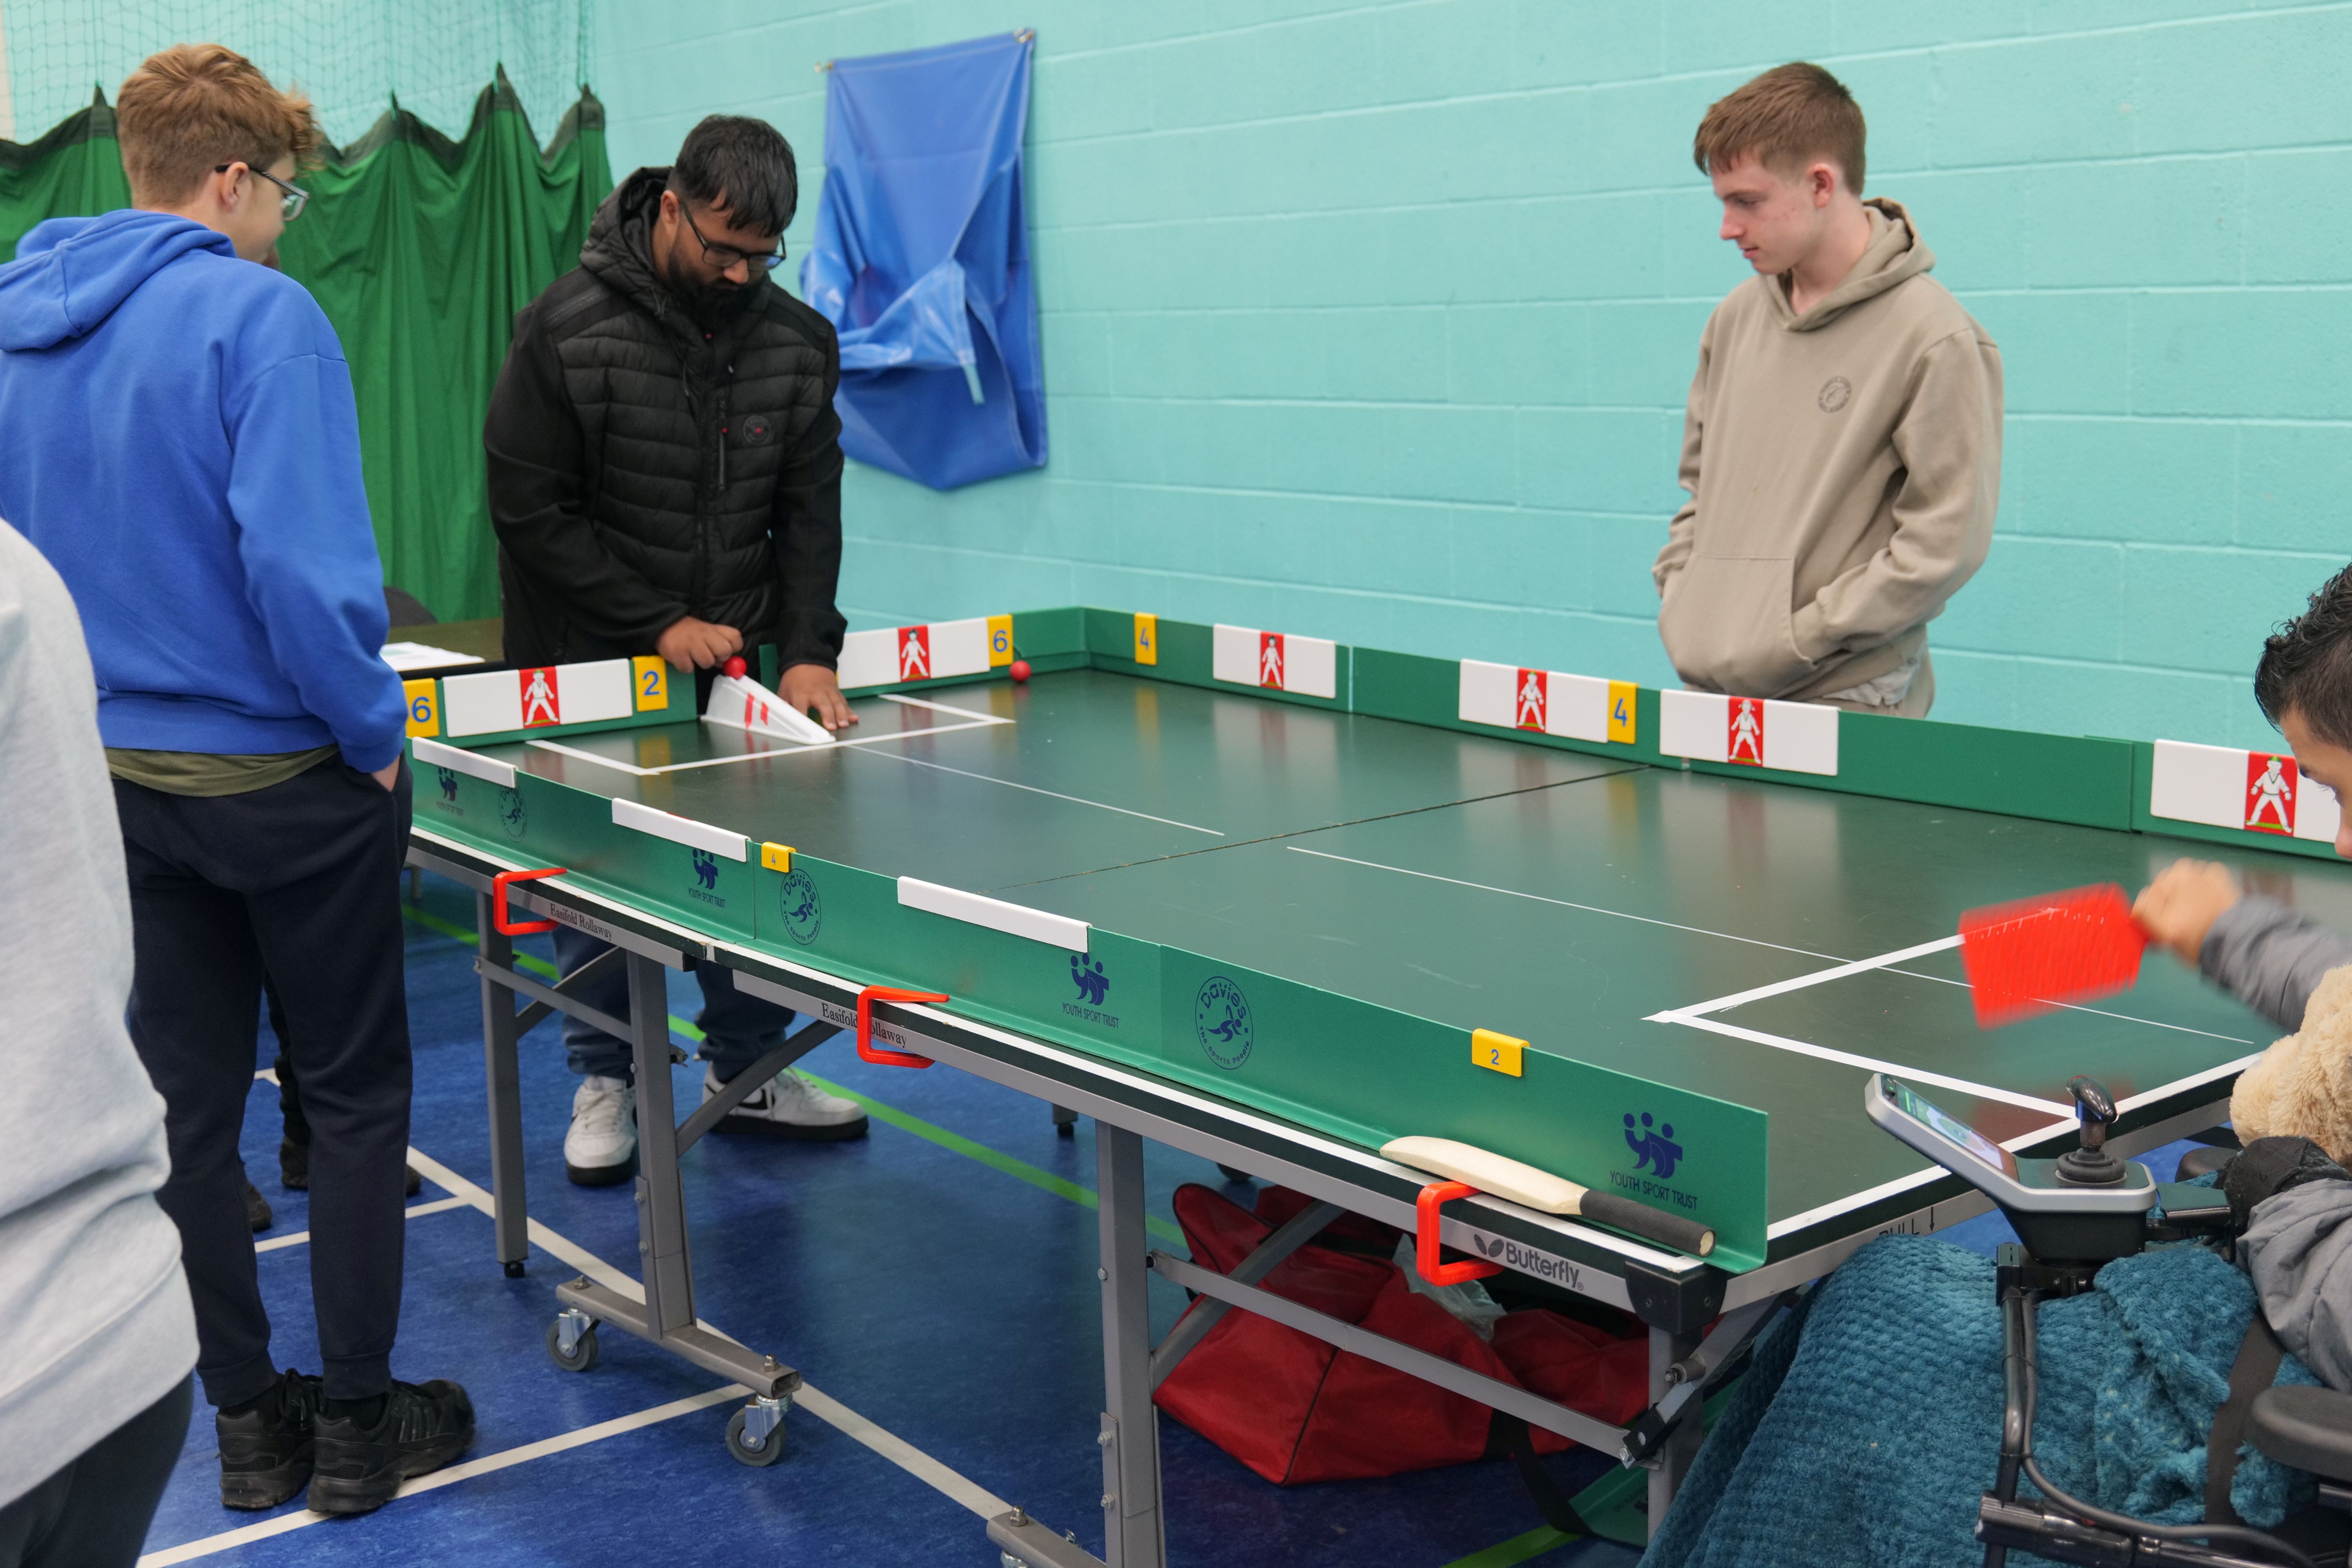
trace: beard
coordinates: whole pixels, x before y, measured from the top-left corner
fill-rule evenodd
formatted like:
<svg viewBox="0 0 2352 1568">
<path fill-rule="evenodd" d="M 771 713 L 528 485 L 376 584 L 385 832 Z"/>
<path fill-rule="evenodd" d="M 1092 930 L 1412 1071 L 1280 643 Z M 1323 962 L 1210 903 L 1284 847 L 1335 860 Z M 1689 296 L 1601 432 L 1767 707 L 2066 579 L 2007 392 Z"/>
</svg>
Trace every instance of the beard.
<svg viewBox="0 0 2352 1568">
<path fill-rule="evenodd" d="M 682 266 L 682 244 L 673 250 L 660 279 L 688 318 L 706 331 L 714 331 L 751 294 L 748 285 L 737 285 L 722 278 L 714 282 L 703 282 L 689 276 Z"/>
</svg>

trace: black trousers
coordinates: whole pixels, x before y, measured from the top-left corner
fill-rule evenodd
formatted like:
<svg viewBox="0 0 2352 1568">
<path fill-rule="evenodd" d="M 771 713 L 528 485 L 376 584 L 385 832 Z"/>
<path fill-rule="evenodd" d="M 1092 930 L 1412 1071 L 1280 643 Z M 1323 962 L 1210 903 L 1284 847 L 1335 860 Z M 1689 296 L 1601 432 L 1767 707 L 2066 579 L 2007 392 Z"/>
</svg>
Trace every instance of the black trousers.
<svg viewBox="0 0 2352 1568">
<path fill-rule="evenodd" d="M 172 1391 L 0 1511 L 0 1568 L 131 1568 L 137 1561 L 152 1518 L 186 1438 L 193 1399 L 189 1383 L 184 1378 Z"/>
<path fill-rule="evenodd" d="M 411 777 L 404 766 L 394 793 L 334 759 L 269 788 L 223 797 L 180 797 L 117 779 L 114 785 L 128 864 L 136 954 L 129 1031 L 155 1087 L 164 1099 L 172 1172 L 157 1197 L 179 1227 L 199 1331 L 198 1373 L 212 1405 L 233 1405 L 258 1396 L 277 1376 L 244 1205 L 239 1135 L 256 1067 L 258 1004 L 266 972 L 286 1010 L 303 1110 L 312 1131 L 310 1265 L 327 1396 L 362 1399 L 385 1391 L 399 1310 L 404 1235 L 404 1172 L 412 1078 L 397 889 L 409 829 Z"/>
</svg>

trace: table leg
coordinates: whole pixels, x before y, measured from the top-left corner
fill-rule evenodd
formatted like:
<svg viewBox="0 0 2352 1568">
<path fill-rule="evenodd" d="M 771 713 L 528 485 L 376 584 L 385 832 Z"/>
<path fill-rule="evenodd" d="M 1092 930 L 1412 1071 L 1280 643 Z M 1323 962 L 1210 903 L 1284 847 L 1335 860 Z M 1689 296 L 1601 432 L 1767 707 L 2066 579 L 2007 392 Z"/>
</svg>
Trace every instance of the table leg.
<svg viewBox="0 0 2352 1568">
<path fill-rule="evenodd" d="M 1096 1126 L 1104 1351 L 1107 1404 L 1099 1440 L 1104 1447 L 1104 1510 L 1107 1568 L 1165 1568 L 1166 1555 L 1155 1411 L 1151 1404 L 1150 1344 L 1142 1143 L 1139 1134 L 1097 1121 Z"/>
<path fill-rule="evenodd" d="M 479 955 L 489 968 L 481 980 L 486 1089 L 490 1135 L 495 1251 L 507 1277 L 520 1277 L 525 1270 L 529 1249 L 526 1185 L 519 1079 L 517 1012 L 514 994 L 492 977 L 492 972 L 503 972 L 513 967 L 513 940 L 494 929 L 489 895 L 476 894 Z"/>
<path fill-rule="evenodd" d="M 1655 1456 L 1647 1479 L 1647 1532 L 1654 1538 L 1704 1437 L 1701 1406 L 1696 1401 Z M 1697 1335 L 1677 1336 L 1657 1327 L 1650 1328 L 1649 1391 L 1654 1403 L 1665 1397 L 1670 1388 L 1665 1377 L 1668 1369 L 1693 1352 L 1700 1342 Z"/>
<path fill-rule="evenodd" d="M 681 1184 L 677 1163 L 666 978 L 661 963 L 632 951 L 627 961 L 638 1125 L 640 1249 L 647 1322 L 651 1333 L 664 1337 L 694 1325 L 695 1309 Z"/>
</svg>

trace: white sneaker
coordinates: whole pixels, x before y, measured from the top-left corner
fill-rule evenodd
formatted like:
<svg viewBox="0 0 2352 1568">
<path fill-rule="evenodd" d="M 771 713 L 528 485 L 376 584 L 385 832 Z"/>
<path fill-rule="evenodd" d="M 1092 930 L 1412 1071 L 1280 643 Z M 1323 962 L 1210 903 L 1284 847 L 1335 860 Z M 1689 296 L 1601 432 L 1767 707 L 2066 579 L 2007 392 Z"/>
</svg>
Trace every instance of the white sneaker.
<svg viewBox="0 0 2352 1568">
<path fill-rule="evenodd" d="M 634 1085 L 617 1078 L 591 1075 L 584 1077 L 575 1093 L 572 1121 L 563 1144 L 567 1175 L 573 1184 L 587 1186 L 618 1184 L 636 1173 L 637 1135 Z"/>
<path fill-rule="evenodd" d="M 728 1133 L 747 1133 L 801 1141 L 845 1141 L 866 1136 L 869 1120 L 856 1101 L 821 1091 L 795 1070 L 786 1069 L 745 1097 L 712 1131 Z M 713 1068 L 706 1067 L 703 1094 L 705 1104 L 716 1097 L 721 1087 Z"/>
</svg>

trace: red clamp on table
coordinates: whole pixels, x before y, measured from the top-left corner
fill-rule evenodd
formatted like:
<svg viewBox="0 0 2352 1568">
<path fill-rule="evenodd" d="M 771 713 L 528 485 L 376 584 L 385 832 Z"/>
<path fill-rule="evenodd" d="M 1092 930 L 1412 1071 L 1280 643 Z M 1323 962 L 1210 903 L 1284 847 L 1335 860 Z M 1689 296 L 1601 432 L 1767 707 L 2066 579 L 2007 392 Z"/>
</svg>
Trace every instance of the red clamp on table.
<svg viewBox="0 0 2352 1568">
<path fill-rule="evenodd" d="M 874 985 L 863 988 L 857 996 L 856 1049 L 859 1058 L 871 1063 L 924 1069 L 934 1064 L 931 1058 L 875 1047 L 872 1043 L 872 1006 L 875 1002 L 943 1002 L 950 999 L 947 994 Z"/>
<path fill-rule="evenodd" d="M 1449 1181 L 1430 1184 L 1421 1190 L 1416 1202 L 1418 1223 L 1415 1245 L 1416 1268 L 1423 1279 L 1435 1286 L 1452 1286 L 1504 1272 L 1500 1265 L 1465 1260 L 1449 1264 L 1440 1264 L 1440 1207 L 1445 1201 L 1476 1194 L 1481 1190 L 1464 1182 Z"/>
<path fill-rule="evenodd" d="M 513 923 L 509 919 L 509 885 L 516 881 L 542 879 L 564 874 L 566 868 L 558 867 L 535 869 L 515 870 L 498 873 L 492 879 L 492 913 L 494 929 L 500 934 L 511 936 L 547 931 L 555 929 L 557 921 L 546 920 Z"/>
</svg>

